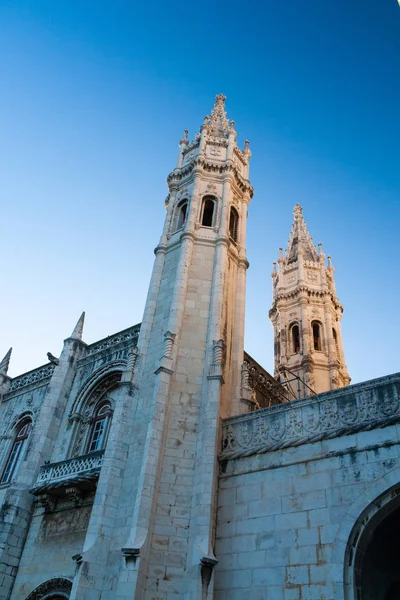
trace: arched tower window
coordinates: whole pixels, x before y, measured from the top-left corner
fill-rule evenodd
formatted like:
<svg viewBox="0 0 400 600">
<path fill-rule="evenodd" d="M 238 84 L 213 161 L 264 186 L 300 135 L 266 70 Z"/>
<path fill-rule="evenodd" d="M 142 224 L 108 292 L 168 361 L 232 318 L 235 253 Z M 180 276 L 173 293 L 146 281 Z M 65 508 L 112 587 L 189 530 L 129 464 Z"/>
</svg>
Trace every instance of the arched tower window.
<svg viewBox="0 0 400 600">
<path fill-rule="evenodd" d="M 290 326 L 290 336 L 291 352 L 295 354 L 299 353 L 300 351 L 300 333 L 299 326 L 296 322 Z"/>
<path fill-rule="evenodd" d="M 111 403 L 106 400 L 99 404 L 95 411 L 88 440 L 87 451 L 89 453 L 102 449 L 105 447 L 108 434 L 110 420 L 112 413 Z"/>
<path fill-rule="evenodd" d="M 180 229 L 184 226 L 186 220 L 188 204 L 187 200 L 182 200 L 178 205 L 176 211 L 174 227 L 174 231 L 176 231 Z"/>
<path fill-rule="evenodd" d="M 332 329 L 332 333 L 335 346 L 335 349 L 338 356 L 339 356 L 339 351 L 337 335 L 336 331 L 333 327 Z"/>
<path fill-rule="evenodd" d="M 32 423 L 30 419 L 25 419 L 17 428 L 13 443 L 9 453 L 0 483 L 9 483 L 16 471 L 22 459 L 25 445 L 30 432 Z"/>
<path fill-rule="evenodd" d="M 211 196 L 207 196 L 203 198 L 201 217 L 201 225 L 205 227 L 211 227 L 213 226 L 215 206 L 215 198 Z"/>
<path fill-rule="evenodd" d="M 229 233 L 231 240 L 237 243 L 238 239 L 238 234 L 239 216 L 237 210 L 233 207 L 231 207 L 230 212 L 229 229 Z"/>
<path fill-rule="evenodd" d="M 313 349 L 316 351 L 322 351 L 321 324 L 317 321 L 313 321 L 311 324 L 313 340 Z"/>
</svg>

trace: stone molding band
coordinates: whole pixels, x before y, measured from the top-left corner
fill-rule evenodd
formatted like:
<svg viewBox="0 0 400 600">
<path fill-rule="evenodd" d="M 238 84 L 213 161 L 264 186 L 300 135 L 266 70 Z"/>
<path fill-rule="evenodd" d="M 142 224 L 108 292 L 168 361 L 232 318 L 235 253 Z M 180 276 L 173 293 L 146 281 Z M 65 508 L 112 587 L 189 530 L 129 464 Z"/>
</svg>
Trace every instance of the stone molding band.
<svg viewBox="0 0 400 600">
<path fill-rule="evenodd" d="M 234 459 L 319 441 L 392 425 L 400 421 L 400 373 L 387 377 L 325 393 L 305 400 L 295 401 L 282 405 L 253 412 L 249 415 L 227 419 L 223 423 L 221 461 Z"/>
</svg>

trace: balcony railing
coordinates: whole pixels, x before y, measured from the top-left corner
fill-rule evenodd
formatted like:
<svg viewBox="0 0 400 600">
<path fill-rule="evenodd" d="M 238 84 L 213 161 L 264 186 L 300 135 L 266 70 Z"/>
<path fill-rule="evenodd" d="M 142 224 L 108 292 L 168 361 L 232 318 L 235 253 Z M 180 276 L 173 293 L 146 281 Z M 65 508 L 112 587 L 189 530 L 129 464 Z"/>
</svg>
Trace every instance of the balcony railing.
<svg viewBox="0 0 400 600">
<path fill-rule="evenodd" d="M 104 450 L 100 450 L 95 452 L 56 463 L 46 464 L 40 468 L 37 480 L 35 485 L 31 492 L 36 495 L 53 490 L 60 490 L 71 485 L 86 490 L 94 488 L 96 480 L 98 479 L 103 460 Z"/>
</svg>

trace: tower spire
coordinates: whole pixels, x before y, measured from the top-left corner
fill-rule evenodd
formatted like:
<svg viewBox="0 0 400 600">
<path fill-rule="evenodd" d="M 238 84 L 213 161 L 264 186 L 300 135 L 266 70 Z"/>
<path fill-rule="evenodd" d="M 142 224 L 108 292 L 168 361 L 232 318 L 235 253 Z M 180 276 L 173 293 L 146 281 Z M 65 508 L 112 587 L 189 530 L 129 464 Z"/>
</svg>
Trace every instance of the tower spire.
<svg viewBox="0 0 400 600">
<path fill-rule="evenodd" d="M 299 252 L 301 252 L 304 260 L 310 260 L 314 262 L 318 262 L 318 256 L 302 214 L 303 208 L 298 202 L 294 207 L 294 218 L 287 251 L 286 252 L 286 256 L 288 263 L 292 263 L 298 259 Z"/>
<path fill-rule="evenodd" d="M 75 339 L 82 340 L 83 329 L 85 317 L 85 312 L 83 311 L 75 326 L 71 335 L 70 338 Z"/>
<path fill-rule="evenodd" d="M 216 97 L 215 103 L 213 108 L 211 114 L 205 117 L 205 124 L 208 128 L 209 135 L 216 137 L 228 138 L 230 131 L 232 131 L 234 126 L 234 122 L 228 120 L 225 108 L 225 104 L 226 96 L 219 94 Z"/>
<path fill-rule="evenodd" d="M 5 375 L 7 375 L 8 370 L 11 356 L 12 352 L 12 348 L 10 348 L 0 363 L 0 374 Z"/>
</svg>

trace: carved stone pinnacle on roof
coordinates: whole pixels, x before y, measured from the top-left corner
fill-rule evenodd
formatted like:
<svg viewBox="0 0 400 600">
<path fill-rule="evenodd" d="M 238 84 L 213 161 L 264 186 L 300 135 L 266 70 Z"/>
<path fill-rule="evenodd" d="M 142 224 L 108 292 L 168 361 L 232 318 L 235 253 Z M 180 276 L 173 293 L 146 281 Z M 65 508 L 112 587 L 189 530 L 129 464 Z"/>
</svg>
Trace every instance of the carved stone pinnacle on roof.
<svg viewBox="0 0 400 600">
<path fill-rule="evenodd" d="M 85 312 L 82 312 L 82 313 L 70 337 L 74 339 L 82 340 L 83 329 L 85 316 Z"/>
<path fill-rule="evenodd" d="M 303 208 L 297 203 L 294 208 L 294 222 L 292 226 L 292 230 L 290 236 L 288 248 L 286 252 L 286 257 L 289 263 L 296 261 L 300 252 L 302 253 L 304 260 L 318 262 L 318 256 L 309 233 L 302 214 Z"/>
<path fill-rule="evenodd" d="M 225 105 L 226 96 L 220 94 L 216 96 L 216 99 L 211 115 L 205 118 L 205 122 L 208 127 L 210 135 L 217 137 L 228 137 L 230 131 L 233 126 L 233 122 L 229 122 L 226 114 Z"/>
<path fill-rule="evenodd" d="M 12 350 L 12 348 L 10 348 L 0 363 L 0 374 L 6 375 L 8 371 L 10 361 Z"/>
</svg>

